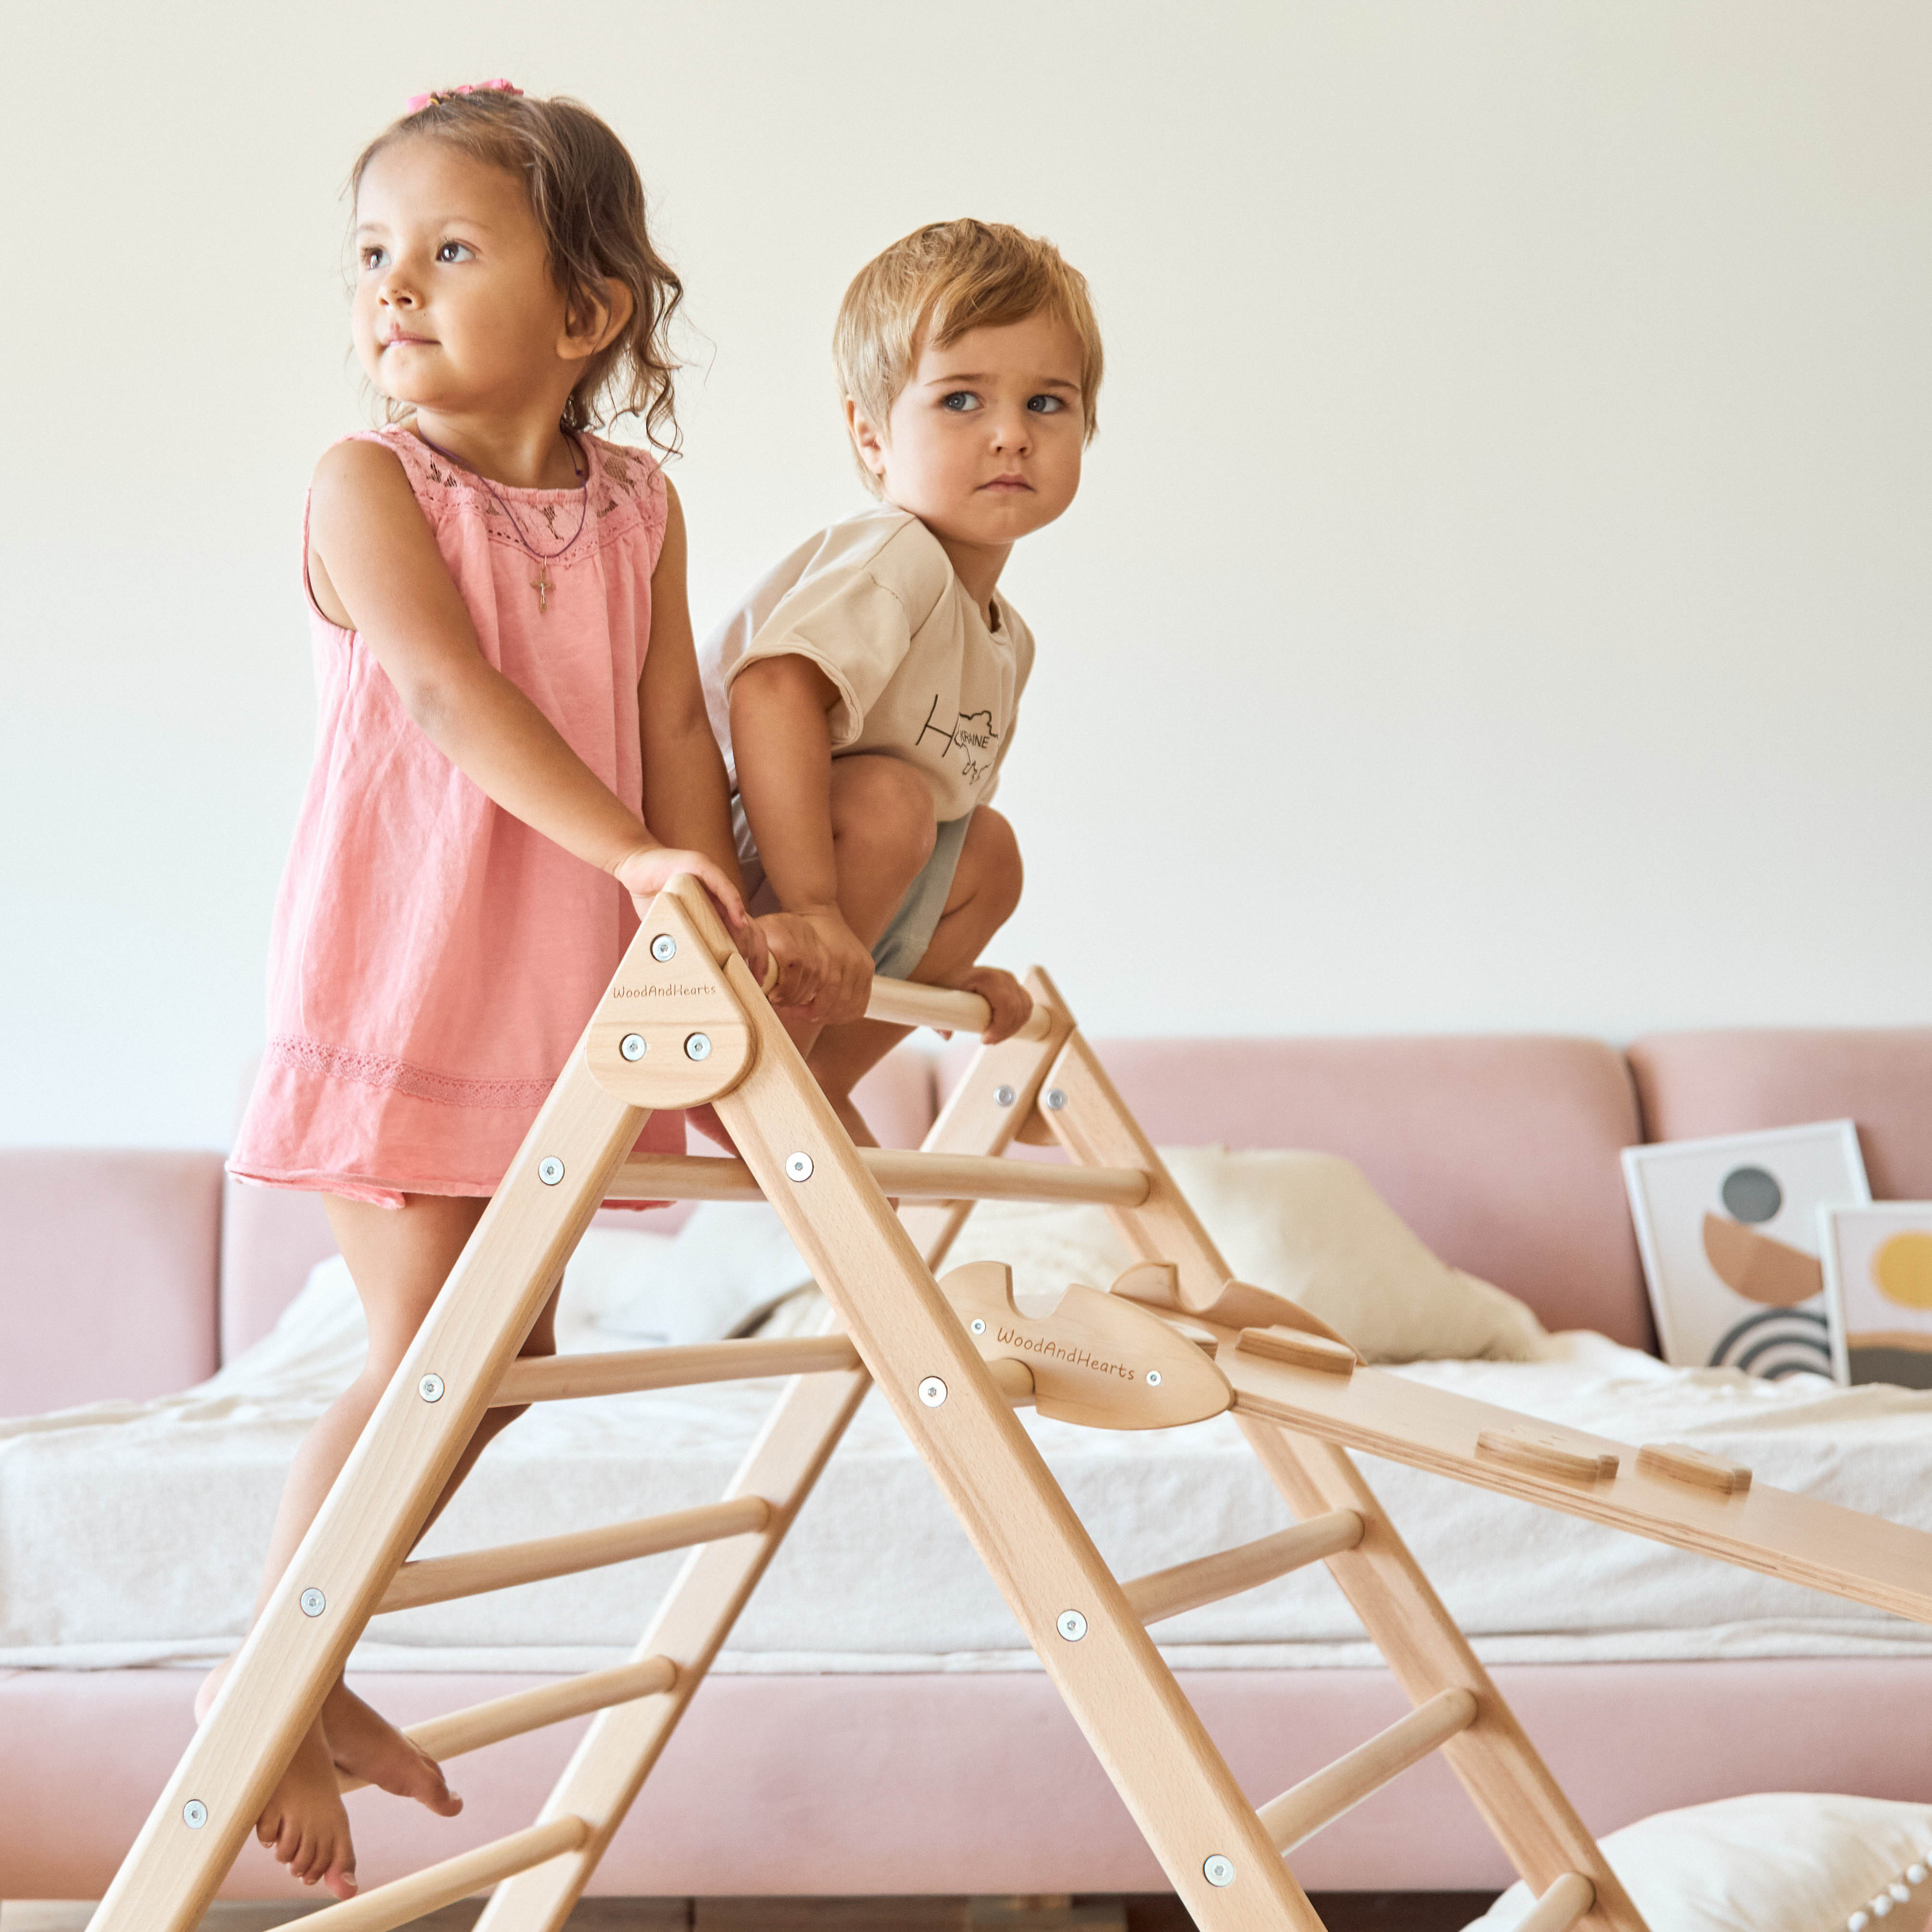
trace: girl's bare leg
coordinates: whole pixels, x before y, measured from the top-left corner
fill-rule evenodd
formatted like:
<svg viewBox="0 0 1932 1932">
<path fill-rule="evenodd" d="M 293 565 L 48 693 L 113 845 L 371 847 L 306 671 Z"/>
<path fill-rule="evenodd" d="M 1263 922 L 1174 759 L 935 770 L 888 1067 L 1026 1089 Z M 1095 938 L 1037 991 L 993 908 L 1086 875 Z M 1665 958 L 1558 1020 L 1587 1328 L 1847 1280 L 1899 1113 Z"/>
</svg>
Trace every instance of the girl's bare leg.
<svg viewBox="0 0 1932 1932">
<path fill-rule="evenodd" d="M 296 1454 L 278 1510 L 255 1613 L 259 1615 L 318 1511 L 484 1208 L 483 1199 L 411 1196 L 400 1210 L 328 1196 L 329 1220 L 364 1304 L 369 1335 L 369 1352 L 362 1372 L 320 1418 Z M 339 1898 L 355 1890 L 353 1852 L 336 1773 L 344 1771 L 453 1816 L 462 1801 L 448 1790 L 439 1767 L 338 1680 L 257 1823 L 257 1834 L 306 1883 L 322 1882 Z M 434 1521 L 490 1439 L 521 1412 L 496 1408 L 485 1415 L 429 1516 Z M 554 1352 L 554 1294 L 524 1346 L 526 1354 Z M 197 1716 L 204 1715 L 228 1666 L 224 1664 L 206 1681 L 197 1700 Z"/>
</svg>

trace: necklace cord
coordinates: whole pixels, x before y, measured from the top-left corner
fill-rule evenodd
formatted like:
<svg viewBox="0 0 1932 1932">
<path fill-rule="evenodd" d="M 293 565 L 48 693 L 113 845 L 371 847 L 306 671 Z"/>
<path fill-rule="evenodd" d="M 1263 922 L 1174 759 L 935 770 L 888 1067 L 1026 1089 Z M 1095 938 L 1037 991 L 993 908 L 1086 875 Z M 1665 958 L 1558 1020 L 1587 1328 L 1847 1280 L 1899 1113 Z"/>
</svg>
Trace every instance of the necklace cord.
<svg viewBox="0 0 1932 1932">
<path fill-rule="evenodd" d="M 579 439 L 573 436 L 569 438 L 574 471 L 580 475 L 580 512 L 575 530 L 560 548 L 548 554 L 539 550 L 527 539 L 514 512 L 490 480 L 478 470 L 424 434 L 418 428 L 411 431 L 424 445 L 476 480 L 505 515 L 520 546 L 534 560 L 542 564 L 564 556 L 581 536 L 586 521 L 590 466 L 588 451 L 580 451 Z"/>
</svg>

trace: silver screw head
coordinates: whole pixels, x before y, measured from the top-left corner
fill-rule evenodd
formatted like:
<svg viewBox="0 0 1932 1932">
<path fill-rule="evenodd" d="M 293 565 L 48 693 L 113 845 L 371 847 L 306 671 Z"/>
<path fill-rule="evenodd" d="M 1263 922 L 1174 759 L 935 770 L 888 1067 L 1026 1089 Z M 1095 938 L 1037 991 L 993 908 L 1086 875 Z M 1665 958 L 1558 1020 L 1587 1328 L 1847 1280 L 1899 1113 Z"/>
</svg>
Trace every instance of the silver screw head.
<svg viewBox="0 0 1932 1932">
<path fill-rule="evenodd" d="M 620 1043 L 620 1054 L 626 1061 L 634 1063 L 643 1059 L 647 1051 L 647 1042 L 642 1035 L 633 1033 L 623 1036 Z"/>
<path fill-rule="evenodd" d="M 788 1178 L 795 1182 L 802 1182 L 810 1178 L 814 1172 L 814 1164 L 809 1155 L 802 1151 L 796 1151 L 788 1156 L 784 1163 L 784 1171 Z"/>
<path fill-rule="evenodd" d="M 1214 1854 L 1204 1860 L 1202 1874 L 1210 1885 L 1222 1888 L 1232 1884 L 1235 1874 L 1233 1862 L 1224 1856 Z"/>
<path fill-rule="evenodd" d="M 1003 1084 L 996 1088 L 994 1096 L 997 1105 L 1004 1108 L 1010 1107 L 1015 1104 L 1017 1096 L 1016 1090 L 1010 1085 Z"/>
<path fill-rule="evenodd" d="M 944 1404 L 947 1396 L 946 1385 L 942 1379 L 936 1376 L 929 1376 L 922 1380 L 916 1387 L 919 1399 L 924 1406 L 935 1408 Z"/>
<path fill-rule="evenodd" d="M 970 1323 L 970 1332 L 976 1336 L 982 1335 L 986 1332 L 986 1324 L 983 1318 L 974 1318 Z"/>
<path fill-rule="evenodd" d="M 300 1605 L 304 1614 L 311 1618 L 320 1617 L 326 1608 L 326 1600 L 323 1592 L 317 1588 L 311 1587 L 302 1592 Z"/>
<path fill-rule="evenodd" d="M 440 1400 L 445 1392 L 445 1384 L 442 1377 L 430 1372 L 424 1376 L 419 1381 L 418 1389 L 419 1396 L 426 1402 L 434 1403 Z"/>
<path fill-rule="evenodd" d="M 1067 1105 L 1067 1096 L 1064 1090 L 1057 1088 L 1048 1089 L 1045 1096 L 1046 1105 L 1050 1110 L 1060 1111 Z"/>
<path fill-rule="evenodd" d="M 538 1178 L 543 1184 L 551 1186 L 557 1186 L 565 1177 L 565 1165 L 558 1157 L 549 1156 L 540 1162 L 538 1168 Z"/>
<path fill-rule="evenodd" d="M 688 1058 L 694 1062 L 701 1062 L 709 1057 L 712 1049 L 712 1042 L 708 1036 L 700 1031 L 688 1036 L 685 1043 L 685 1050 Z"/>
<path fill-rule="evenodd" d="M 1145 1379 L 1149 1387 L 1160 1387 L 1162 1384 L 1162 1372 L 1156 1370 L 1150 1370 L 1147 1373 Z"/>
<path fill-rule="evenodd" d="M 184 1805 L 182 1816 L 184 1822 L 189 1828 L 199 1830 L 206 1826 L 208 1815 L 206 1805 L 200 1800 L 190 1800 Z"/>
<path fill-rule="evenodd" d="M 1061 1612 L 1056 1620 L 1056 1628 L 1063 1639 L 1070 1642 L 1079 1642 L 1087 1633 L 1088 1622 L 1083 1614 L 1075 1609 Z"/>
<path fill-rule="evenodd" d="M 652 938 L 650 950 L 652 958 L 661 963 L 668 962 L 676 956 L 677 946 L 674 937 L 668 933 L 662 933 Z"/>
</svg>

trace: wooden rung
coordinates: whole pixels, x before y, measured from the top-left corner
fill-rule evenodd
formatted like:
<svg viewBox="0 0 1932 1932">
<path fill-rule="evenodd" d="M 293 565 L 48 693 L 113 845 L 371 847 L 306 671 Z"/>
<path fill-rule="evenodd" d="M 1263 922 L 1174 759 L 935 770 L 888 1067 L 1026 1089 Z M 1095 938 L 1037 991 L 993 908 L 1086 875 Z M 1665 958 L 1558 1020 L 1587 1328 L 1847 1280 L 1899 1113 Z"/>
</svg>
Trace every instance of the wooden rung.
<svg viewBox="0 0 1932 1932">
<path fill-rule="evenodd" d="M 1143 1623 L 1152 1623 L 1252 1588 L 1322 1558 L 1356 1546 L 1364 1534 L 1364 1520 L 1354 1511 L 1341 1508 L 1250 1543 L 1138 1578 L 1124 1586 L 1130 1607 Z"/>
<path fill-rule="evenodd" d="M 566 1814 L 306 1917 L 303 1924 L 326 1928 L 327 1932 L 388 1932 L 564 1853 L 581 1849 L 592 1834 L 584 1819 Z"/>
<path fill-rule="evenodd" d="M 1030 1366 L 1017 1358 L 996 1358 L 986 1361 L 986 1366 L 994 1383 L 1016 1407 L 1032 1404 L 1036 1392 L 1035 1377 Z"/>
<path fill-rule="evenodd" d="M 380 1614 L 591 1569 L 765 1529 L 770 1521 L 771 1508 L 762 1497 L 744 1496 L 716 1504 L 546 1538 L 406 1563 L 397 1574 L 376 1610 Z"/>
<path fill-rule="evenodd" d="M 1144 1170 L 1010 1160 L 994 1156 L 941 1154 L 870 1148 L 858 1150 L 860 1159 L 883 1192 L 900 1200 L 946 1201 L 992 1199 L 1026 1202 L 1076 1202 L 1125 1208 L 1141 1205 L 1148 1196 L 1150 1180 Z M 614 1178 L 606 1198 L 622 1200 L 760 1200 L 765 1197 L 744 1162 L 728 1157 L 667 1154 L 636 1158 L 625 1163 Z"/>
<path fill-rule="evenodd" d="M 974 1034 L 984 1034 L 992 1015 L 987 1002 L 979 995 L 955 989 L 874 976 L 865 1016 L 872 1020 Z M 1037 1002 L 1027 1022 L 1011 1038 L 1028 1041 L 1044 1040 L 1051 1029 L 1052 1016 L 1048 1007 Z"/>
<path fill-rule="evenodd" d="M 1258 1814 L 1264 1828 L 1286 1854 L 1469 1726 L 1477 1713 L 1476 1698 L 1467 1689 L 1454 1688 L 1440 1692 L 1412 1711 L 1408 1716 L 1261 1808 Z"/>
<path fill-rule="evenodd" d="M 1588 1877 L 1572 1871 L 1558 1878 L 1516 1925 L 1514 1932 L 1568 1932 L 1588 1913 L 1595 1903 L 1595 1886 Z"/>
<path fill-rule="evenodd" d="M 856 1352 L 843 1336 L 832 1335 L 764 1340 L 758 1339 L 579 1354 L 519 1358 L 506 1370 L 491 1401 L 494 1407 L 754 1378 L 852 1370 L 860 1366 Z"/>
<path fill-rule="evenodd" d="M 668 1658 L 655 1657 L 639 1662 L 575 1676 L 560 1683 L 541 1686 L 462 1709 L 412 1727 L 404 1734 L 418 1748 L 440 1762 L 540 1728 L 671 1689 L 676 1682 L 676 1666 Z M 348 1777 L 340 1783 L 344 1793 L 364 1787 L 369 1780 Z"/>
</svg>

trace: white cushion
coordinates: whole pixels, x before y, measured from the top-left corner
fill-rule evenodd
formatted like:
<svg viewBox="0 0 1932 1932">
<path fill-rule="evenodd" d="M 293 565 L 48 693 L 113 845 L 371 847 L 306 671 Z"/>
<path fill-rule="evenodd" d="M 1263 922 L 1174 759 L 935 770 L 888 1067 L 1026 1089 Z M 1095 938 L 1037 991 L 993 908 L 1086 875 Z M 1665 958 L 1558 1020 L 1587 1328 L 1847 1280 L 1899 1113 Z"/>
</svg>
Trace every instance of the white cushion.
<svg viewBox="0 0 1932 1932">
<path fill-rule="evenodd" d="M 1600 1847 L 1652 1932 L 1924 1932 L 1932 1912 L 1932 1805 L 1832 1795 L 1778 1793 L 1734 1798 L 1654 1815 L 1603 1838 Z M 1528 1911 L 1531 1895 L 1519 1882 L 1466 1932 L 1509 1932 Z"/>
<path fill-rule="evenodd" d="M 1205 1148 L 1162 1150 L 1163 1160 L 1238 1279 L 1288 1296 L 1346 1337 L 1367 1360 L 1538 1359 L 1547 1337 L 1533 1313 L 1517 1299 L 1438 1260 L 1382 1199 L 1354 1163 L 1326 1154 Z M 1105 1288 L 1134 1258 L 1103 1208 L 987 1202 L 971 1214 L 944 1266 L 990 1259 L 1008 1263 L 1022 1305 L 1050 1306 L 1073 1282 Z"/>
<path fill-rule="evenodd" d="M 679 1345 L 724 1339 L 752 1327 L 783 1298 L 812 1279 L 772 1208 L 764 1202 L 701 1202 L 675 1235 L 594 1227 L 586 1232 L 566 1272 L 565 1304 L 574 1299 L 598 1330 L 634 1344 Z"/>
</svg>

